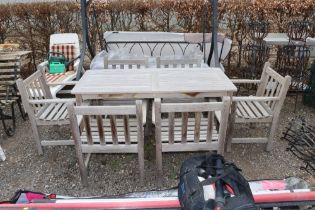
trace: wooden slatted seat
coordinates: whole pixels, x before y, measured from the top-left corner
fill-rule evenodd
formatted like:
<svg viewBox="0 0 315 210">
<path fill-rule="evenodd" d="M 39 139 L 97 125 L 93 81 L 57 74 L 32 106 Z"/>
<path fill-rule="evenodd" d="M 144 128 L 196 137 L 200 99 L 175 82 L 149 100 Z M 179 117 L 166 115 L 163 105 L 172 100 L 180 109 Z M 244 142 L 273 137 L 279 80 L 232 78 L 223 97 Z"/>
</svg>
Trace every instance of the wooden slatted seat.
<svg viewBox="0 0 315 210">
<path fill-rule="evenodd" d="M 141 181 L 144 176 L 144 160 L 143 137 L 144 139 L 142 116 L 142 101 L 138 100 L 131 105 L 122 104 L 122 105 L 117 104 L 113 105 L 91 106 L 74 106 L 73 103 L 68 103 L 68 110 L 70 117 L 72 133 L 74 139 L 79 166 L 82 184 L 86 187 L 88 183 L 87 178 L 87 165 L 90 155 L 84 164 L 83 155 L 85 153 L 89 154 L 94 153 L 137 153 L 139 162 L 140 175 Z"/>
<path fill-rule="evenodd" d="M 67 107 L 65 103 L 53 103 L 46 106 L 42 107 L 36 115 L 37 116 L 39 120 L 52 121 L 57 121 L 68 120 L 69 117 L 67 111 Z"/>
<path fill-rule="evenodd" d="M 254 120 L 258 119 L 271 118 L 272 116 L 272 111 L 265 102 L 253 101 L 239 101 L 241 102 L 237 102 L 236 114 L 238 118 L 252 119 Z"/>
<path fill-rule="evenodd" d="M 160 175 L 162 172 L 162 152 L 203 151 L 216 151 L 220 154 L 224 153 L 225 137 L 226 133 L 228 116 L 230 105 L 230 97 L 224 97 L 222 102 L 203 102 L 171 103 L 161 102 L 161 99 L 155 99 L 154 103 L 155 113 L 155 122 L 156 148 L 157 168 Z M 214 111 L 221 111 L 220 125 L 214 122 Z"/>
<path fill-rule="evenodd" d="M 267 143 L 266 150 L 270 152 L 272 145 L 279 118 L 279 115 L 287 93 L 289 87 L 291 83 L 291 77 L 287 76 L 283 77 L 271 68 L 268 61 L 264 66 L 263 72 L 260 80 L 233 80 L 234 83 L 246 84 L 253 83 L 259 83 L 258 88 L 255 96 L 243 96 L 245 97 L 237 96 L 233 97 L 232 102 L 232 112 L 234 113 L 232 119 L 232 123 L 230 123 L 231 128 L 231 132 L 232 132 L 234 123 L 267 123 L 270 124 L 269 131 L 265 137 L 237 137 L 229 138 L 227 144 L 227 151 L 231 151 L 231 143 Z"/>
<path fill-rule="evenodd" d="M 39 135 L 38 126 L 45 125 L 65 125 L 70 124 L 67 109 L 66 103 L 70 101 L 74 103 L 74 99 L 63 99 L 53 98 L 52 94 L 46 80 L 45 74 L 45 70 L 43 69 L 37 71 L 30 76 L 26 80 L 18 79 L 17 81 L 17 85 L 22 97 L 23 105 L 27 112 L 30 120 L 33 132 L 34 138 L 35 143 L 36 141 L 37 149 L 39 154 L 43 154 L 42 146 L 74 145 L 73 140 L 69 139 L 63 140 L 42 140 Z"/>
</svg>

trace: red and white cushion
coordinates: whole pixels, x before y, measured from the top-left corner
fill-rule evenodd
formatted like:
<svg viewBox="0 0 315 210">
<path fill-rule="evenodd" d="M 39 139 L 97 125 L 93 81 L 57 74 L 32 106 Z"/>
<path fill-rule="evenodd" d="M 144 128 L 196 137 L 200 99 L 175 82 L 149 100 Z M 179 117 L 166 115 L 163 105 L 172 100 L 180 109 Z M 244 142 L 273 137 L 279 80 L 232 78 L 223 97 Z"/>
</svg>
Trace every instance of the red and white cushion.
<svg viewBox="0 0 315 210">
<path fill-rule="evenodd" d="M 53 45 L 52 45 L 50 50 L 51 52 L 55 52 L 62 53 L 69 62 L 75 58 L 75 45 L 73 44 L 55 44 Z M 72 71 L 74 70 L 74 65 L 72 64 L 74 63 L 70 64 L 67 70 Z M 53 56 L 61 56 L 56 54 L 56 55 Z"/>
</svg>

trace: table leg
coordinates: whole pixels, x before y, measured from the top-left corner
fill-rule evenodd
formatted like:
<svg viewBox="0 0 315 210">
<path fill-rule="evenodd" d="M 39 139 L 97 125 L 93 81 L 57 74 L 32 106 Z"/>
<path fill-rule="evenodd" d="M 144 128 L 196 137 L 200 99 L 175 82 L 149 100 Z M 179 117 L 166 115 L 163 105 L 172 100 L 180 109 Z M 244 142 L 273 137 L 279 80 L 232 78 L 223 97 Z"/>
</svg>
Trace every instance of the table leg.
<svg viewBox="0 0 315 210">
<path fill-rule="evenodd" d="M 146 120 L 144 132 L 144 154 L 146 159 L 151 160 L 155 159 L 155 141 L 154 134 L 153 129 L 154 131 L 154 126 L 152 122 L 152 109 L 153 99 L 148 99 L 147 102 L 147 107 Z"/>
</svg>

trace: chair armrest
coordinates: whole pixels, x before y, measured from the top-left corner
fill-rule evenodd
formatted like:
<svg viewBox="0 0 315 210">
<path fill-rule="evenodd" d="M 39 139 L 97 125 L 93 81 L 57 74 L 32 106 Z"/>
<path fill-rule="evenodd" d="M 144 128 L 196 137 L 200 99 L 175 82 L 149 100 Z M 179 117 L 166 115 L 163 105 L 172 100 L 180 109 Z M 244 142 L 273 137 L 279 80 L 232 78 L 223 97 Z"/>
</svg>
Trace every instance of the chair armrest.
<svg viewBox="0 0 315 210">
<path fill-rule="evenodd" d="M 37 65 L 37 69 L 40 70 L 45 69 L 45 71 L 48 70 L 48 61 L 45 61 Z"/>
<path fill-rule="evenodd" d="M 256 80 L 242 79 L 232 79 L 230 80 L 234 83 L 241 84 L 249 84 L 253 83 L 257 84 L 261 82 L 260 80 Z"/>
<path fill-rule="evenodd" d="M 240 96 L 241 97 L 235 96 L 237 97 L 232 97 L 232 101 L 234 102 L 245 101 L 276 101 L 280 99 L 279 97 L 265 97 L 249 96 L 244 97 Z"/>
<path fill-rule="evenodd" d="M 75 103 L 75 99 L 73 98 L 71 99 L 47 99 L 33 100 L 29 100 L 29 103 L 32 104 L 44 104 L 59 103 L 66 103 L 71 102 Z"/>
<path fill-rule="evenodd" d="M 48 86 L 56 86 L 61 85 L 66 86 L 75 85 L 79 82 L 77 81 L 69 81 L 65 82 L 59 82 L 47 83 Z"/>
</svg>

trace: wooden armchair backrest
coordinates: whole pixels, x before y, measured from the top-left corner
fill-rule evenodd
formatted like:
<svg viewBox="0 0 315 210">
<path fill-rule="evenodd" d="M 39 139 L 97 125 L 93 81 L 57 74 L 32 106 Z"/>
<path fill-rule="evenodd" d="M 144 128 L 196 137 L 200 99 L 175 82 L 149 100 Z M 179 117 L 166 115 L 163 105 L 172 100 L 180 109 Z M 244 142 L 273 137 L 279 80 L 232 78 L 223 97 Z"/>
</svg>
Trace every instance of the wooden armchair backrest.
<svg viewBox="0 0 315 210">
<path fill-rule="evenodd" d="M 147 68 L 148 66 L 148 58 L 142 57 L 144 58 L 108 58 L 108 56 L 105 56 L 104 61 L 104 68 L 107 69 L 134 69 Z"/>
<path fill-rule="evenodd" d="M 267 97 L 274 97 L 278 99 L 276 100 L 270 100 L 266 102 L 269 107 L 271 110 L 275 110 L 275 108 L 279 106 L 281 107 L 283 103 L 289 87 L 291 83 L 291 77 L 287 75 L 287 76 L 284 77 L 271 68 L 270 63 L 266 62 L 264 66 L 263 72 L 261 76 L 261 80 L 256 93 L 256 96 Z"/>
<path fill-rule="evenodd" d="M 191 68 L 195 67 L 199 68 L 201 67 L 202 59 L 200 58 L 188 58 L 190 57 L 184 58 L 186 57 L 178 58 L 174 57 L 174 58 L 161 57 L 157 57 L 156 60 L 157 68 Z"/>
<path fill-rule="evenodd" d="M 156 136 L 157 144 L 164 144 L 173 145 L 177 144 L 178 148 L 173 147 L 174 151 L 185 151 L 210 150 L 208 147 L 201 149 L 197 144 L 202 142 L 211 143 L 216 142 L 217 146 L 213 149 L 223 152 L 224 143 L 225 139 L 227 122 L 230 103 L 230 98 L 225 96 L 221 102 L 197 102 L 179 103 L 161 103 L 161 99 L 155 99 L 155 116 Z M 214 120 L 214 115 L 216 111 L 220 111 L 221 113 L 220 125 L 218 130 L 214 130 L 215 125 Z M 192 143 L 196 144 L 184 148 L 180 148 L 188 143 Z M 203 113 L 207 113 L 207 117 L 204 117 Z M 167 113 L 168 119 L 164 118 Z M 166 149 L 168 151 L 172 151 L 167 149 Z"/>
<path fill-rule="evenodd" d="M 68 104 L 68 113 L 69 113 L 73 137 L 77 144 L 84 145 L 85 148 L 83 152 L 89 151 L 90 152 L 101 152 L 106 150 L 106 145 L 118 146 L 125 145 L 137 145 L 143 147 L 143 135 L 142 112 L 142 101 L 138 100 L 134 105 L 119 105 L 85 106 L 75 106 L 72 104 Z M 106 151 L 110 153 L 121 152 L 137 152 L 137 150 L 131 151 L 129 147 L 125 147 L 120 151 L 113 148 L 113 151 Z M 81 131 L 79 126 L 83 122 L 83 128 Z M 89 146 L 93 147 L 88 148 Z"/>
<path fill-rule="evenodd" d="M 31 109 L 34 114 L 38 112 L 39 110 L 43 105 L 44 104 L 30 104 L 29 101 L 32 100 L 52 99 L 52 95 L 50 91 L 50 89 L 47 83 L 44 70 L 39 70 L 34 73 L 24 80 L 20 79 L 17 80 L 17 85 L 22 99 L 23 105 L 30 115 L 29 110 L 30 112 Z"/>
</svg>

